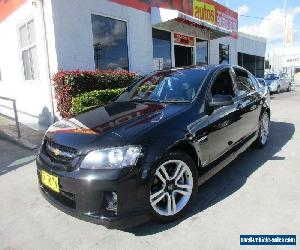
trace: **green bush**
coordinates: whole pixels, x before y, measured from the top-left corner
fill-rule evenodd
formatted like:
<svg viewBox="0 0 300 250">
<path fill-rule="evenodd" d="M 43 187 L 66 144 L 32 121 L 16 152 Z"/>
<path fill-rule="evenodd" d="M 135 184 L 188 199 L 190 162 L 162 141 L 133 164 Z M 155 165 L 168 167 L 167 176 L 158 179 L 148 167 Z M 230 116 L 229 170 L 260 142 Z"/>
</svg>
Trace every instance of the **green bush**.
<svg viewBox="0 0 300 250">
<path fill-rule="evenodd" d="M 72 99 L 72 113 L 74 114 L 78 114 L 82 112 L 86 111 L 92 108 L 105 105 L 106 104 L 123 92 L 125 88 L 121 88 L 117 89 L 96 90 L 78 95 Z"/>
<path fill-rule="evenodd" d="M 119 71 L 103 70 L 88 71 L 77 70 L 73 71 L 60 71 L 55 74 L 52 79 L 54 88 L 55 96 L 57 103 L 57 108 L 62 118 L 69 118 L 91 107 L 104 104 L 116 95 L 114 95 L 115 93 L 119 93 L 119 89 L 126 88 L 138 78 L 138 74 L 122 70 Z M 82 95 L 86 93 L 92 92 L 92 94 Z M 77 99 L 84 99 L 81 101 L 77 101 Z"/>
</svg>

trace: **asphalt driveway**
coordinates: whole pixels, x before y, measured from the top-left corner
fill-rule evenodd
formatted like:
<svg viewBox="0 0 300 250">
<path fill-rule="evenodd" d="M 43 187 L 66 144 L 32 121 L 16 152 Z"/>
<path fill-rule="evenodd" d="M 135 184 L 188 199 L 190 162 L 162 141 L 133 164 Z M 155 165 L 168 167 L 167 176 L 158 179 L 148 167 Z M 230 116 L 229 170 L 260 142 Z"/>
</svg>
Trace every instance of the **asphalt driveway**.
<svg viewBox="0 0 300 250">
<path fill-rule="evenodd" d="M 300 123 L 299 109 L 300 105 L 300 87 L 295 86 L 292 92 L 272 96 L 271 105 L 272 105 L 271 132 L 268 144 L 265 149 L 259 150 L 251 148 L 214 177 L 200 187 L 197 201 L 192 210 L 183 220 L 168 224 L 148 223 L 126 231 L 110 230 L 104 227 L 81 221 L 63 213 L 47 203 L 40 194 L 38 188 L 33 153 L 24 152 L 21 154 L 17 146 L 7 145 L 0 141 L 0 169 L 6 169 L 0 176 L 0 249 L 255 249 L 259 247 L 240 247 L 239 242 L 239 234 L 297 234 L 299 243 L 300 231 L 300 137 L 299 129 Z M 15 160 L 9 163 L 3 159 L 5 153 L 6 157 L 13 155 Z M 278 249 L 273 247 L 263 247 L 263 249 Z"/>
</svg>

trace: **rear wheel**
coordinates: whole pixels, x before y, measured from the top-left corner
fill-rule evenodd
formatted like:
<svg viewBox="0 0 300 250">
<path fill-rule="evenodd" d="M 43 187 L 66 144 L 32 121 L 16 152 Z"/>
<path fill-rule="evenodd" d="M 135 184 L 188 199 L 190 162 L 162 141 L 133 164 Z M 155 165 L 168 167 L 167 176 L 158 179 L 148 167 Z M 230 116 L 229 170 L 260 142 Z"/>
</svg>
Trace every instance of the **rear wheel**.
<svg viewBox="0 0 300 250">
<path fill-rule="evenodd" d="M 262 116 L 261 115 L 259 130 L 258 136 L 256 142 L 255 140 L 255 145 L 260 148 L 264 147 L 266 145 L 269 133 L 270 118 L 268 112 L 264 112 Z"/>
<path fill-rule="evenodd" d="M 292 91 L 291 90 L 291 85 L 290 83 L 287 89 L 288 92 Z"/>
<path fill-rule="evenodd" d="M 161 222 L 173 221 L 181 217 L 189 208 L 195 198 L 198 189 L 197 180 L 197 170 L 194 161 L 186 153 L 179 151 L 171 152 L 164 157 L 156 169 L 152 178 L 149 194 L 149 201 L 151 213 L 154 220 Z"/>
</svg>

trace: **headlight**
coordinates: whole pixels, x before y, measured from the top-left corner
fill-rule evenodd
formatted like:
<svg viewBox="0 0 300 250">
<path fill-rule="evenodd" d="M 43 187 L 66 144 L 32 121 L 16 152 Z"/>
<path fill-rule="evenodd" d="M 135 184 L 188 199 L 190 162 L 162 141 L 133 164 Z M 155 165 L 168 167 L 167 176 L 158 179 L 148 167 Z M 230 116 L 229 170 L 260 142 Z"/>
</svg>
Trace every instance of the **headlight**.
<svg viewBox="0 0 300 250">
<path fill-rule="evenodd" d="M 125 146 L 123 147 L 119 147 L 97 150 L 93 151 L 87 154 L 81 164 L 80 168 L 89 169 L 112 169 L 135 165 L 139 156 L 141 155 L 141 146 Z"/>
</svg>

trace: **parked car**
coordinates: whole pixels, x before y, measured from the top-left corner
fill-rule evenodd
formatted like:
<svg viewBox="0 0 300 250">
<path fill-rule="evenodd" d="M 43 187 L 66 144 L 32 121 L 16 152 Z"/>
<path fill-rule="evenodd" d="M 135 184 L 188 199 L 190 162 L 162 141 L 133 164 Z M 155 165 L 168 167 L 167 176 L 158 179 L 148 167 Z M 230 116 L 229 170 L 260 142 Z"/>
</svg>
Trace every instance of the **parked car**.
<svg viewBox="0 0 300 250">
<path fill-rule="evenodd" d="M 204 182 L 224 167 L 252 144 L 262 148 L 267 143 L 270 118 L 270 95 L 264 95 L 257 89 L 257 81 L 253 75 L 240 66 L 220 65 L 210 66 L 178 68 L 154 72 L 129 87 L 110 104 L 83 113 L 74 118 L 61 120 L 51 126 L 46 133 L 36 161 L 40 189 L 45 198 L 60 209 L 79 218 L 115 228 L 124 228 L 139 224 L 151 219 L 161 222 L 173 221 L 181 217 L 189 208 L 195 199 L 199 184 Z"/>
<path fill-rule="evenodd" d="M 282 73 L 278 75 L 279 74 L 270 73 L 265 77 L 265 81 L 267 84 L 271 93 L 275 93 L 276 92 L 278 94 L 282 91 L 284 90 L 289 91 L 291 90 L 291 80 L 286 73 Z"/>
</svg>

